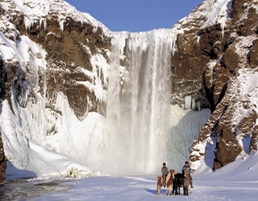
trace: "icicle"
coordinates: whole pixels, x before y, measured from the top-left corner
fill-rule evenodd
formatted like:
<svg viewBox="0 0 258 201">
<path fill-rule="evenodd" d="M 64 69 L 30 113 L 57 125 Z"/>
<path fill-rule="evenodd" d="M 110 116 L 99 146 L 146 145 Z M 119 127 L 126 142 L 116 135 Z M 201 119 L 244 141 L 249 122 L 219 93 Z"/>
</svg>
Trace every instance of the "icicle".
<svg viewBox="0 0 258 201">
<path fill-rule="evenodd" d="M 171 51 L 173 56 L 174 54 L 177 49 L 176 45 L 177 35 L 178 34 L 177 31 L 173 31 L 172 36 L 172 40 Z"/>
<path fill-rule="evenodd" d="M 24 23 L 26 31 L 30 30 L 31 25 L 31 21 L 28 17 L 24 16 Z"/>
<path fill-rule="evenodd" d="M 93 28 L 92 32 L 95 33 L 96 33 L 98 28 L 97 27 L 93 27 Z"/>
<path fill-rule="evenodd" d="M 59 24 L 61 31 L 64 31 L 64 23 L 65 21 L 63 19 L 59 21 Z"/>
<path fill-rule="evenodd" d="M 42 25 L 43 22 L 44 31 L 46 29 L 47 23 L 46 18 L 40 18 L 40 28 Z"/>
<path fill-rule="evenodd" d="M 191 99 L 192 101 L 191 96 L 186 96 L 185 99 L 185 109 L 191 109 L 191 104 L 192 102 L 191 103 Z"/>
<path fill-rule="evenodd" d="M 224 31 L 226 23 L 227 22 L 223 22 L 222 24 L 221 22 L 222 35 L 223 38 L 224 36 Z"/>
<path fill-rule="evenodd" d="M 198 36 L 197 37 L 197 43 L 201 42 L 200 41 L 200 38 L 202 37 Z"/>
</svg>

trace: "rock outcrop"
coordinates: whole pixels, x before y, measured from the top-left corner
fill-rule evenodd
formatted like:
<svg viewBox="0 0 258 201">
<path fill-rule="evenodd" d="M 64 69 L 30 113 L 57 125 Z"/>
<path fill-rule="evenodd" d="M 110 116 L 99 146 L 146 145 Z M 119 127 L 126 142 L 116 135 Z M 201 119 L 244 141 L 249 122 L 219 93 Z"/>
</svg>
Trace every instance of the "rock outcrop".
<svg viewBox="0 0 258 201">
<path fill-rule="evenodd" d="M 184 85 L 183 81 L 173 89 L 187 88 L 183 94 L 183 96 L 189 95 L 194 96 L 198 93 L 198 89 L 202 88 L 201 92 L 208 100 L 212 113 L 210 118 L 201 131 L 198 140 L 194 142 L 191 148 L 190 160 L 194 169 L 198 167 L 201 161 L 205 160 L 205 155 L 214 151 L 214 160 L 213 164 L 208 164 L 215 170 L 235 160 L 237 156 L 242 153 L 249 153 L 257 149 L 257 130 L 256 121 L 258 112 L 257 107 L 257 76 L 257 32 L 258 24 L 256 20 L 257 16 L 257 1 L 204 1 L 196 10 L 183 20 L 177 29 L 184 27 L 190 28 L 178 35 L 176 42 L 177 50 L 174 54 L 172 60 L 172 66 L 175 70 L 175 76 L 178 81 L 183 80 L 188 76 L 188 80 L 197 80 L 197 83 Z M 208 12 L 211 13 L 216 9 L 220 8 L 221 13 L 217 15 L 217 19 L 211 23 L 207 12 L 207 17 L 199 18 L 205 5 L 209 7 Z M 184 76 L 182 72 L 188 72 Z M 192 86 L 192 90 L 188 89 Z"/>
</svg>

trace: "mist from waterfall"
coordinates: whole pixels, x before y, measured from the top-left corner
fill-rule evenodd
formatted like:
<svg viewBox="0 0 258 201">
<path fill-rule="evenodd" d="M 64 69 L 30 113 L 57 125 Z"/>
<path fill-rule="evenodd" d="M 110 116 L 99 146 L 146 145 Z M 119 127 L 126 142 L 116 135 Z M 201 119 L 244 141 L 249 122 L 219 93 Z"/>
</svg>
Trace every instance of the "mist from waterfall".
<svg viewBox="0 0 258 201">
<path fill-rule="evenodd" d="M 107 103 L 107 119 L 106 126 L 107 132 L 105 140 L 106 149 L 104 165 L 107 172 L 112 173 L 147 174 L 160 171 L 160 166 L 156 166 L 167 159 L 166 151 L 167 149 L 167 133 L 169 129 L 170 112 L 169 111 L 170 106 L 171 82 L 171 74 L 170 72 L 172 39 L 170 30 L 162 29 L 148 32 L 134 33 L 123 32 L 115 33 L 112 43 L 113 48 L 113 52 L 110 70 Z"/>
</svg>

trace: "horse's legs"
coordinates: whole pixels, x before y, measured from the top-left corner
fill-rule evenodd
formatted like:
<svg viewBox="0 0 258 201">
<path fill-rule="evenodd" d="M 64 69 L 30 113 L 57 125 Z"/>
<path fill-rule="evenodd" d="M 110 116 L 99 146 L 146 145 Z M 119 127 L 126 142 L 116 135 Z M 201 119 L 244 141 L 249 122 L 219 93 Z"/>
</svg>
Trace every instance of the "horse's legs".
<svg viewBox="0 0 258 201">
<path fill-rule="evenodd" d="M 166 190 L 166 195 L 172 195 L 172 187 L 167 187 Z"/>
<path fill-rule="evenodd" d="M 158 184 L 157 185 L 157 195 L 160 195 L 160 188 Z"/>
<path fill-rule="evenodd" d="M 187 196 L 188 196 L 188 186 L 183 186 L 183 194 Z"/>
<path fill-rule="evenodd" d="M 178 185 L 177 190 L 177 195 L 180 195 L 180 185 Z"/>
</svg>

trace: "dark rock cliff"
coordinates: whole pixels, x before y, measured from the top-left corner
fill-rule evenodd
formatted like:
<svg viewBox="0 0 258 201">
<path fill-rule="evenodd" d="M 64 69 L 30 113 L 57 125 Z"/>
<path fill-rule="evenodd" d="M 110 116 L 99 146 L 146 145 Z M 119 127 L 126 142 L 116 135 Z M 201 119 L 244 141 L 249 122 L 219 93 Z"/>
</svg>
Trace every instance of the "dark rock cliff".
<svg viewBox="0 0 258 201">
<path fill-rule="evenodd" d="M 251 1 L 238 1 L 234 0 L 228 2 L 227 6 L 228 10 L 227 18 L 224 25 L 219 21 L 208 26 L 202 27 L 207 19 L 195 18 L 190 16 L 190 20 L 185 20 L 180 27 L 185 26 L 190 28 L 182 34 L 178 35 L 176 42 L 177 46 L 177 50 L 172 58 L 172 72 L 178 81 L 183 80 L 180 84 L 174 84 L 175 93 L 181 89 L 185 89 L 182 96 L 191 95 L 194 99 L 199 93 L 207 98 L 212 112 L 210 119 L 204 126 L 200 133 L 198 140 L 193 143 L 190 155 L 190 160 L 195 170 L 198 166 L 199 161 L 205 160 L 205 155 L 210 148 L 214 153 L 213 169 L 215 170 L 235 160 L 238 155 L 245 152 L 250 153 L 254 150 L 257 150 L 257 128 L 256 124 L 257 114 L 257 107 L 254 92 L 256 85 L 254 84 L 252 89 L 246 91 L 244 88 L 252 85 L 252 79 L 256 80 L 257 66 L 257 31 L 258 25 L 257 20 L 257 3 Z M 200 5 L 194 12 L 200 11 L 203 7 Z M 250 143 L 243 143 L 250 140 Z M 199 37 L 198 42 L 195 37 Z"/>
</svg>

